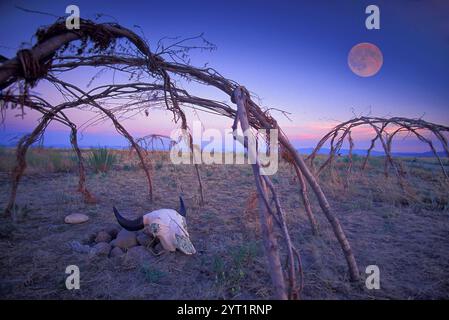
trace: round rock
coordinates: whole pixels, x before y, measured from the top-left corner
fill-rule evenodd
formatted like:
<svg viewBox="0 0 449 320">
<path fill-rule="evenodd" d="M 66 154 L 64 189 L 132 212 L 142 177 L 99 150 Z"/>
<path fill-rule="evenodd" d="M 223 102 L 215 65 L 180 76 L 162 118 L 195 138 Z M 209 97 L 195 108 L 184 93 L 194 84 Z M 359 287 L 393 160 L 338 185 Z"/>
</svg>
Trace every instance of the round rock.
<svg viewBox="0 0 449 320">
<path fill-rule="evenodd" d="M 153 238 L 149 236 L 145 233 L 143 232 L 139 232 L 136 237 L 137 238 L 137 242 L 142 246 L 147 246 L 152 242 Z"/>
<path fill-rule="evenodd" d="M 70 224 L 78 224 L 86 222 L 90 219 L 89 218 L 88 216 L 84 214 L 74 213 L 75 214 L 71 214 L 65 217 L 65 223 Z"/>
<path fill-rule="evenodd" d="M 149 226 L 145 226 L 143 230 L 142 231 L 143 233 L 151 237 L 153 236 L 153 232 L 152 234 L 150 227 Z"/>
<path fill-rule="evenodd" d="M 111 250 L 110 255 L 110 257 L 120 257 L 124 255 L 124 252 L 119 247 L 115 247 Z"/>
<path fill-rule="evenodd" d="M 91 247 L 88 245 L 84 244 L 84 245 L 77 241 L 71 241 L 69 244 L 69 245 L 74 252 L 81 253 L 88 253 L 91 251 Z"/>
<path fill-rule="evenodd" d="M 112 239 L 111 235 L 105 231 L 99 231 L 95 239 L 95 242 L 98 243 L 104 242 L 109 243 Z"/>
<path fill-rule="evenodd" d="M 108 256 L 111 250 L 111 245 L 105 242 L 101 242 L 99 243 L 98 243 L 93 247 L 89 253 L 92 256 Z"/>
<path fill-rule="evenodd" d="M 95 233 L 89 233 L 82 241 L 83 244 L 87 244 L 90 245 L 94 243 L 95 243 L 95 241 L 97 234 Z"/>
<path fill-rule="evenodd" d="M 116 225 L 112 225 L 108 227 L 104 230 L 113 238 L 111 239 L 115 239 L 120 231 L 121 230 L 120 226 Z"/>
<path fill-rule="evenodd" d="M 136 246 L 137 244 L 136 234 L 133 232 L 122 229 L 118 234 L 115 240 L 114 239 L 111 243 L 112 246 L 121 248 L 122 249 L 127 249 Z"/>
</svg>

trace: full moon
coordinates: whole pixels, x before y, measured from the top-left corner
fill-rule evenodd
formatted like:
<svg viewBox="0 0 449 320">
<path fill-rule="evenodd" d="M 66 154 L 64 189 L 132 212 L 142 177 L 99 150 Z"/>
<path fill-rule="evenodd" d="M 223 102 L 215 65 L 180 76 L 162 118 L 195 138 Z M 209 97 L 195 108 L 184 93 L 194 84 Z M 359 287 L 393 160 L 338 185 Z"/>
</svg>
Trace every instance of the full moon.
<svg viewBox="0 0 449 320">
<path fill-rule="evenodd" d="M 357 75 L 363 77 L 369 77 L 375 75 L 379 71 L 382 66 L 383 62 L 383 56 L 381 51 L 376 45 L 369 43 L 360 43 L 352 47 L 348 55 L 348 64 L 351 70 Z"/>
</svg>

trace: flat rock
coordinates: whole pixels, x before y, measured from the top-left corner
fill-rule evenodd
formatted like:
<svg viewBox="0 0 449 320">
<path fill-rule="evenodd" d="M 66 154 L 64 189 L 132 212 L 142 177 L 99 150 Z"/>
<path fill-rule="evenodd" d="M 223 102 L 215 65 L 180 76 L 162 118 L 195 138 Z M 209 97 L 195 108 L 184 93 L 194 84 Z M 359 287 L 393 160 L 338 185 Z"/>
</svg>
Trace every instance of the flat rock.
<svg viewBox="0 0 449 320">
<path fill-rule="evenodd" d="M 68 224 L 78 224 L 86 222 L 90 219 L 89 218 L 87 215 L 78 213 L 73 213 L 75 214 L 71 214 L 65 217 L 64 221 Z"/>
<path fill-rule="evenodd" d="M 111 250 L 111 245 L 105 242 L 99 242 L 101 243 L 97 243 L 94 247 L 92 247 L 90 252 L 89 253 L 90 256 L 108 256 Z"/>
<path fill-rule="evenodd" d="M 136 234 L 133 232 L 122 229 L 118 234 L 116 238 L 111 243 L 112 246 L 121 248 L 122 249 L 126 249 L 131 248 L 137 245 L 137 241 Z"/>
<path fill-rule="evenodd" d="M 148 246 L 153 240 L 153 238 L 149 236 L 145 233 L 143 232 L 139 232 L 136 237 L 137 238 L 137 242 L 142 246 Z"/>
<path fill-rule="evenodd" d="M 112 239 L 111 235 L 105 231 L 101 231 L 96 235 L 95 242 L 97 243 L 106 242 L 104 243 L 109 243 Z"/>
<path fill-rule="evenodd" d="M 124 255 L 124 254 L 123 250 L 118 247 L 114 247 L 111 251 L 110 253 L 110 257 L 120 257 Z"/>
</svg>

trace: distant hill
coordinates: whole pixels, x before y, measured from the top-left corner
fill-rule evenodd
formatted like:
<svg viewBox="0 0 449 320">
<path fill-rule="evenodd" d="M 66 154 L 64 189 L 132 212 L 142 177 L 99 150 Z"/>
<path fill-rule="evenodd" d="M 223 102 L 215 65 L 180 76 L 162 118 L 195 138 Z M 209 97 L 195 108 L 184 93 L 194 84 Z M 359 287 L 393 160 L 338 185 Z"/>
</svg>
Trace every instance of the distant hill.
<svg viewBox="0 0 449 320">
<path fill-rule="evenodd" d="M 417 157 L 415 158 L 424 157 L 433 157 L 433 152 L 429 151 L 427 152 L 392 152 L 392 156 L 397 157 Z M 302 154 L 308 155 L 312 153 L 313 148 L 300 148 L 296 150 Z M 352 153 L 362 156 L 366 156 L 368 150 L 358 149 L 354 149 Z M 371 151 L 371 156 L 385 156 L 385 153 L 382 151 L 376 151 Z M 329 148 L 322 148 L 317 154 L 329 154 L 330 150 Z M 342 155 L 348 155 L 349 151 L 348 149 L 341 149 L 339 153 Z M 436 153 L 441 157 L 445 157 L 446 155 L 444 151 L 440 151 Z"/>
<path fill-rule="evenodd" d="M 105 138 L 106 144 L 104 145 L 97 145 L 80 141 L 79 144 L 80 148 L 86 149 L 91 148 L 95 148 L 101 146 L 106 146 L 111 149 L 129 149 L 129 144 L 124 138 L 120 137 L 120 140 L 115 140 L 111 141 Z M 0 131 L 0 147 L 16 147 L 18 139 L 22 135 L 3 135 Z M 393 157 L 414 157 L 418 158 L 427 157 L 432 157 L 435 155 L 430 151 L 425 152 L 392 152 Z M 70 141 L 60 143 L 60 142 L 46 140 L 44 143 L 44 147 L 49 148 L 58 148 L 62 149 L 71 148 Z M 163 147 L 157 140 L 154 146 L 154 150 L 168 150 L 168 142 Z M 313 148 L 296 148 L 297 151 L 302 154 L 309 155 L 313 150 Z M 368 151 L 364 149 L 354 149 L 353 154 L 365 156 Z M 370 156 L 379 157 L 385 156 L 384 151 L 377 151 L 373 150 Z M 329 154 L 330 148 L 321 148 L 318 154 Z M 348 155 L 349 151 L 348 149 L 343 149 L 338 152 L 342 155 Z M 445 151 L 439 151 L 438 154 L 441 157 L 446 157 Z M 209 142 L 204 142 L 202 147 L 206 146 Z M 238 146 L 237 152 L 241 151 Z M 221 148 L 217 147 L 217 151 Z M 113 142 L 108 144 L 107 142 Z"/>
</svg>

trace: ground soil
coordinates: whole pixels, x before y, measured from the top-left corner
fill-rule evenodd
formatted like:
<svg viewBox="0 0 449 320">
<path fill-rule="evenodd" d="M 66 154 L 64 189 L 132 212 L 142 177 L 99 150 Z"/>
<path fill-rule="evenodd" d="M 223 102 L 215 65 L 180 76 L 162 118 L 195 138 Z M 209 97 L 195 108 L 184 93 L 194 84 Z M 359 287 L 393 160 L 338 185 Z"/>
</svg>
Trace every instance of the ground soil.
<svg viewBox="0 0 449 320">
<path fill-rule="evenodd" d="M 89 188 L 98 200 L 98 204 L 85 204 L 77 191 L 77 172 L 46 173 L 28 173 L 20 185 L 17 204 L 28 207 L 12 223 L 10 218 L 0 217 L 0 299 L 264 299 L 272 297 L 271 284 L 258 226 L 257 209 L 250 203 L 254 185 L 251 169 L 248 165 L 217 165 L 200 167 L 205 190 L 205 205 L 199 206 L 198 186 L 193 165 L 176 166 L 161 160 L 153 165 L 155 201 L 150 202 L 145 174 L 137 167 L 118 166 L 106 174 L 89 173 L 87 183 Z M 313 207 L 320 226 L 320 236 L 313 236 L 299 197 L 299 189 L 287 164 L 282 164 L 273 181 L 280 194 L 294 243 L 301 253 L 304 276 L 302 299 L 449 299 L 449 223 L 446 188 L 423 169 L 412 171 L 409 178 L 414 188 L 420 191 L 416 204 L 404 195 L 394 177 L 386 178 L 379 172 L 355 172 L 347 184 L 344 169 L 340 181 L 333 181 L 325 175 L 320 178 L 333 209 L 339 218 L 350 242 L 362 274 L 362 280 L 357 283 L 350 283 L 344 257 L 328 223 L 314 200 Z M 178 208 L 178 197 L 182 193 L 188 210 L 187 222 L 192 241 L 198 253 L 190 257 L 179 253 L 166 253 L 143 262 L 125 258 L 90 257 L 86 254 L 74 252 L 68 244 L 72 241 L 85 241 L 91 234 L 116 223 L 112 210 L 113 204 L 129 217 L 136 217 L 152 210 L 162 208 Z M 67 290 L 65 286 L 65 270 L 68 265 L 77 265 L 81 272 L 81 290 Z M 380 268 L 380 290 L 368 290 L 364 283 L 366 266 L 375 264 Z M 5 207 L 9 189 L 9 174 L 3 171 L 0 175 L 0 206 Z M 76 225 L 64 224 L 64 217 L 72 213 L 85 213 L 91 218 L 87 223 Z"/>
</svg>

